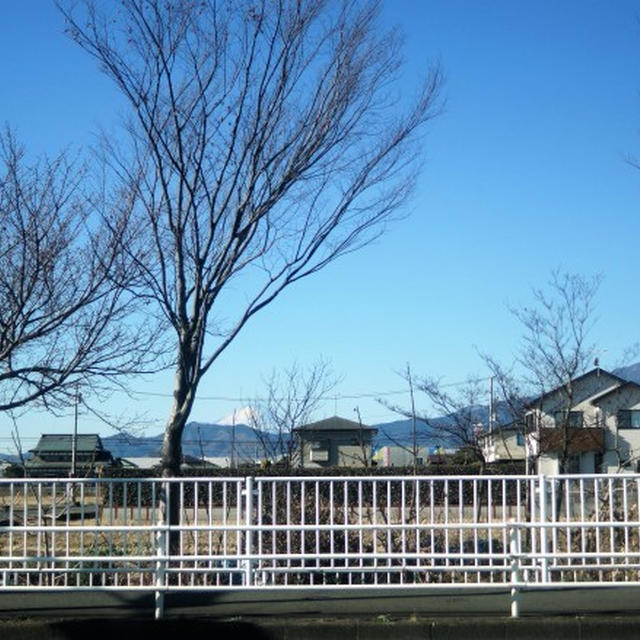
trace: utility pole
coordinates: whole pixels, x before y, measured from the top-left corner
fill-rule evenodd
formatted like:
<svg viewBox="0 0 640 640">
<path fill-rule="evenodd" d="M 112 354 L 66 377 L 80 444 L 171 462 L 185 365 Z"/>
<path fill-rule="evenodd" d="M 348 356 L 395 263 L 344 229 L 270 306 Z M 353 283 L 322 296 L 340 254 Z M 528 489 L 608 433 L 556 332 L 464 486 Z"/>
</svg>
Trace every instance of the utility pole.
<svg viewBox="0 0 640 640">
<path fill-rule="evenodd" d="M 488 428 L 489 434 L 492 434 L 493 429 L 494 415 L 494 376 L 490 376 L 490 388 L 489 407 Z"/>
<path fill-rule="evenodd" d="M 235 468 L 235 447 L 236 425 L 236 411 L 234 408 L 232 419 L 232 436 L 231 441 L 230 464 L 230 468 Z"/>
<path fill-rule="evenodd" d="M 417 459 L 418 455 L 417 440 L 416 421 L 415 402 L 413 384 L 410 366 L 407 362 L 406 374 L 409 385 L 411 406 L 412 422 L 412 453 L 414 476 L 417 472 Z"/>
<path fill-rule="evenodd" d="M 354 409 L 357 415 L 359 427 L 359 443 L 361 451 L 362 459 L 362 463 L 365 468 L 370 467 L 370 460 L 365 447 L 364 440 L 363 426 L 362 422 L 361 417 L 359 406 L 356 406 Z"/>
<path fill-rule="evenodd" d="M 80 398 L 79 387 L 76 383 L 75 388 L 74 417 L 74 425 L 72 438 L 71 457 L 71 464 L 70 477 L 76 477 L 77 455 L 78 420 L 78 409 Z"/>
</svg>

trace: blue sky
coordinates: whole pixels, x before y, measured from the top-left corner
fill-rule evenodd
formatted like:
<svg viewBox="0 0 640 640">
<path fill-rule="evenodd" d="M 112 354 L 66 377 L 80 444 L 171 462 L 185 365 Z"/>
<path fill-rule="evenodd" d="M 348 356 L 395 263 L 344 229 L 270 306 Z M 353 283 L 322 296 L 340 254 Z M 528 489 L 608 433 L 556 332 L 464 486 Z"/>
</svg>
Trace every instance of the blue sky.
<svg viewBox="0 0 640 640">
<path fill-rule="evenodd" d="M 528 303 L 531 286 L 544 286 L 553 268 L 605 276 L 598 296 L 597 323 L 593 334 L 604 368 L 619 365 L 624 348 L 638 341 L 637 257 L 640 234 L 640 173 L 624 159 L 640 152 L 640 1 L 528 1 L 394 0 L 383 3 L 383 24 L 399 24 L 404 32 L 406 65 L 403 78 L 408 96 L 431 60 L 440 59 L 446 75 L 446 111 L 432 125 L 425 139 L 424 168 L 407 218 L 393 225 L 379 241 L 291 289 L 251 323 L 203 381 L 192 419 L 211 422 L 263 392 L 262 377 L 297 360 L 303 366 L 323 356 L 344 379 L 334 392 L 340 396 L 372 395 L 404 388 L 396 372 L 410 362 L 415 372 L 437 376 L 449 383 L 487 374 L 477 353 L 477 348 L 508 362 L 517 348 L 521 331 L 506 305 Z M 3 2 L 0 29 L 0 120 L 12 125 L 32 153 L 52 153 L 65 146 L 76 149 L 92 145 L 98 127 L 115 127 L 124 104 L 93 62 L 64 37 L 60 18 L 48 0 Z M 161 433 L 170 405 L 171 373 L 149 380 L 133 380 L 131 389 L 159 395 L 114 398 L 110 410 L 144 415 L 151 423 L 146 433 Z M 374 423 L 395 418 L 370 397 L 329 399 L 321 412 L 353 418 L 356 404 L 365 422 Z M 60 420 L 34 410 L 18 420 L 25 438 L 71 428 L 71 413 Z M 90 416 L 81 415 L 80 430 L 112 432 Z M 0 417 L 0 451 L 9 449 L 7 420 Z M 390 399 L 406 403 L 405 394 Z"/>
</svg>

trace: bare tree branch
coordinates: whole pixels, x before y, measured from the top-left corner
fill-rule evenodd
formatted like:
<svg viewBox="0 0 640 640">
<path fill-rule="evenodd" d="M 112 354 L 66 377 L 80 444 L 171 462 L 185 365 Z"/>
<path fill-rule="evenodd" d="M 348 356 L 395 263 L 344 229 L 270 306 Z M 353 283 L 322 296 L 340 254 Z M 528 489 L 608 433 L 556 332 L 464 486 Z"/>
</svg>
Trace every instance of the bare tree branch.
<svg viewBox="0 0 640 640">
<path fill-rule="evenodd" d="M 140 294 L 157 304 L 173 331 L 176 348 L 175 396 L 163 443 L 163 471 L 168 475 L 179 474 L 181 436 L 202 377 L 255 314 L 275 300 L 283 290 L 369 242 L 383 231 L 385 223 L 410 194 L 417 175 L 420 136 L 426 124 L 440 111 L 441 70 L 432 66 L 412 104 L 403 109 L 397 81 L 400 64 L 400 39 L 396 31 L 380 32 L 377 23 L 379 3 L 348 0 L 198 1 L 125 0 L 107 14 L 103 5 L 88 1 L 61 8 L 71 37 L 92 56 L 130 102 L 131 116 L 126 129 L 130 144 L 121 153 L 113 142 L 104 147 L 115 173 L 126 185 L 137 184 L 135 215 L 147 235 L 152 260 L 138 260 L 138 269 L 145 282 Z"/>
<path fill-rule="evenodd" d="M 270 461 L 278 462 L 288 468 L 299 465 L 300 461 L 293 430 L 309 422 L 312 416 L 324 398 L 339 382 L 327 361 L 320 359 L 305 369 L 296 363 L 281 371 L 273 371 L 265 382 L 267 391 L 265 401 L 254 401 L 255 410 L 251 414 L 251 425 L 259 439 L 266 459 Z"/>
<path fill-rule="evenodd" d="M 0 358 L 0 411 L 11 411 L 38 404 L 54 412 L 69 406 L 77 385 L 82 385 L 86 395 L 101 394 L 120 387 L 125 376 L 154 370 L 162 349 L 150 321 L 143 325 L 135 320 L 142 304 L 127 290 L 134 284 L 121 243 L 136 246 L 135 230 L 129 226 L 131 199 L 125 194 L 112 194 L 108 203 L 100 193 L 88 193 L 87 173 L 62 154 L 52 160 L 43 159 L 28 163 L 24 150 L 9 130 L 0 135 Z M 108 219 L 103 217 L 105 207 L 109 209 Z"/>
</svg>

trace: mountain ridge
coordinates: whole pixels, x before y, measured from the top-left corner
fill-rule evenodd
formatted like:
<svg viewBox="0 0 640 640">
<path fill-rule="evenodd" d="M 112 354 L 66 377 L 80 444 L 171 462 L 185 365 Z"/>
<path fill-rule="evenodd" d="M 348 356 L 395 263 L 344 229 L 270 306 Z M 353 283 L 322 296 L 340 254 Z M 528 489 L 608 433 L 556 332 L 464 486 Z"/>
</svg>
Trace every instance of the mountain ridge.
<svg viewBox="0 0 640 640">
<path fill-rule="evenodd" d="M 243 422 L 234 423 L 228 416 L 222 422 L 209 423 L 193 421 L 186 424 L 183 436 L 183 454 L 196 458 L 211 457 L 230 457 L 233 449 L 235 459 L 259 459 L 264 456 L 263 442 L 270 439 L 274 442 L 275 436 L 266 432 L 259 432 Z M 101 438 L 104 446 L 116 458 L 149 457 L 160 457 L 163 435 L 137 436 L 123 432 Z M 413 423 L 411 418 L 402 418 L 397 420 L 369 425 L 377 430 L 374 440 L 374 447 L 389 445 L 409 446 L 413 440 Z M 454 414 L 430 419 L 428 427 L 423 419 L 417 418 L 416 440 L 420 446 L 442 446 L 446 448 L 458 447 L 460 443 L 451 438 L 434 435 L 440 428 L 452 423 L 455 419 Z M 614 369 L 612 373 L 627 380 L 640 384 L 640 362 Z M 479 423 L 488 424 L 488 405 L 479 405 L 472 408 L 472 420 Z M 504 425 L 513 419 L 505 405 L 498 403 L 496 407 L 499 421 Z M 236 417 L 246 417 L 249 409 L 245 407 L 236 412 Z M 2 454 L 0 459 L 17 460 L 17 456 Z"/>
</svg>

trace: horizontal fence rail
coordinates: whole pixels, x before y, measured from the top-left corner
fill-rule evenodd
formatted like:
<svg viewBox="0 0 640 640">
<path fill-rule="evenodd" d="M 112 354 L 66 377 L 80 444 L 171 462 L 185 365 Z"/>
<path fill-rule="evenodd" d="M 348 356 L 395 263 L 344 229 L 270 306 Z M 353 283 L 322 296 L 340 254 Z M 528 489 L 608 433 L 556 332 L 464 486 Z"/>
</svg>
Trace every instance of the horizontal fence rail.
<svg viewBox="0 0 640 640">
<path fill-rule="evenodd" d="M 640 475 L 507 476 L 315 477 L 268 477 L 141 479 L 0 479 L 0 589 L 140 589 L 157 591 L 223 588 L 422 585 L 510 585 L 515 589 L 528 584 L 640 583 Z"/>
</svg>

